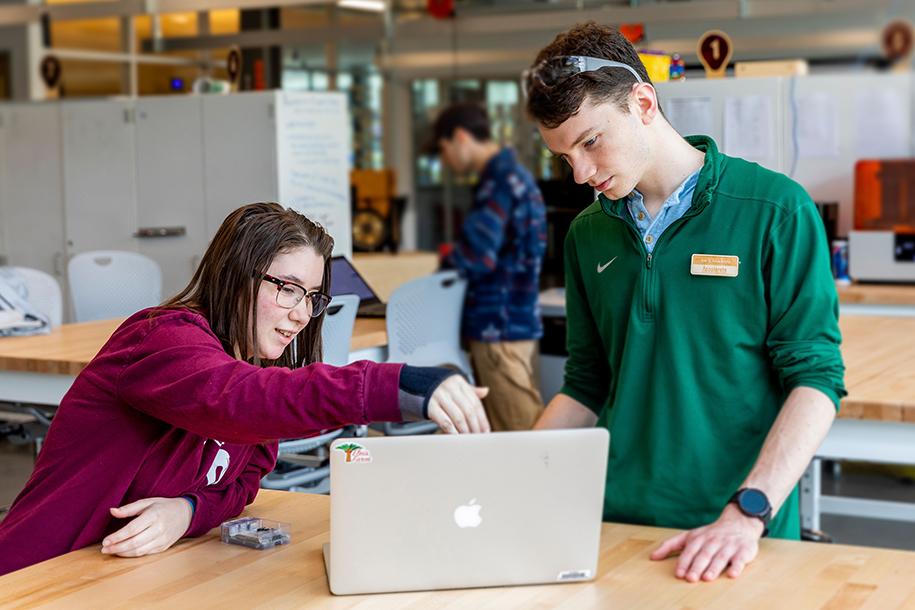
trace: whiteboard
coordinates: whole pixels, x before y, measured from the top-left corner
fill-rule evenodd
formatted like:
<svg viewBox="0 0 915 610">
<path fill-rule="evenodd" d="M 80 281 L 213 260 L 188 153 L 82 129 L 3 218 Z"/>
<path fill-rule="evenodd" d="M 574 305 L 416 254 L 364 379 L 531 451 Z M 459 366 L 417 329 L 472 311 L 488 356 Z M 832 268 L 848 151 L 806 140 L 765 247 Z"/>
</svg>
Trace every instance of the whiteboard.
<svg viewBox="0 0 915 610">
<path fill-rule="evenodd" d="M 351 257 L 352 247 L 350 196 L 350 172 L 352 147 L 351 126 L 346 95 L 342 93 L 306 92 L 278 92 L 276 126 L 277 160 L 279 202 L 304 214 L 324 227 L 334 239 L 334 254 Z"/>
</svg>

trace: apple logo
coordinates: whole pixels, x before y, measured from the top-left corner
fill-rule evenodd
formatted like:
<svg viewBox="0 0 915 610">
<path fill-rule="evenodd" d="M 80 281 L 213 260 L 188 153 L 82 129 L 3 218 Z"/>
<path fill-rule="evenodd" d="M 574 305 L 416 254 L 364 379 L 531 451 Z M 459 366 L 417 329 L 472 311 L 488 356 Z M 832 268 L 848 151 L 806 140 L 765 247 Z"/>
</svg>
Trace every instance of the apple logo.
<svg viewBox="0 0 915 610">
<path fill-rule="evenodd" d="M 476 498 L 469 501 L 466 505 L 461 505 L 456 508 L 453 515 L 455 523 L 461 528 L 474 528 L 480 525 L 482 518 L 480 514 L 482 506 L 476 503 Z"/>
</svg>

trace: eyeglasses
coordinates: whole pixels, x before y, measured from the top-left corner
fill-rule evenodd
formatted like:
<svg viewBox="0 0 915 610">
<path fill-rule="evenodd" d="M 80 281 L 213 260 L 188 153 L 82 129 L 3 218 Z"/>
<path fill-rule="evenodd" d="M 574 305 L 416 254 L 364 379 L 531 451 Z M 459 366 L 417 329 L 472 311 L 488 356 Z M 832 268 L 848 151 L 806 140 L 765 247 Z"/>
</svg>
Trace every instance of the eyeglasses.
<svg viewBox="0 0 915 610">
<path fill-rule="evenodd" d="M 308 309 L 310 317 L 318 317 L 323 313 L 330 301 L 331 297 L 318 291 L 309 292 L 302 286 L 298 284 L 280 279 L 267 274 L 261 274 L 259 278 L 277 286 L 276 302 L 279 306 L 287 309 L 291 309 L 297 306 L 304 298 L 308 298 Z"/>
<path fill-rule="evenodd" d="M 522 91 L 526 94 L 532 89 L 535 81 L 542 87 L 546 89 L 551 89 L 557 86 L 570 77 L 580 73 L 595 71 L 607 67 L 624 69 L 631 73 L 638 83 L 643 83 L 642 79 L 635 69 L 629 65 L 621 62 L 586 56 L 557 56 L 545 60 L 522 73 L 521 82 Z"/>
</svg>

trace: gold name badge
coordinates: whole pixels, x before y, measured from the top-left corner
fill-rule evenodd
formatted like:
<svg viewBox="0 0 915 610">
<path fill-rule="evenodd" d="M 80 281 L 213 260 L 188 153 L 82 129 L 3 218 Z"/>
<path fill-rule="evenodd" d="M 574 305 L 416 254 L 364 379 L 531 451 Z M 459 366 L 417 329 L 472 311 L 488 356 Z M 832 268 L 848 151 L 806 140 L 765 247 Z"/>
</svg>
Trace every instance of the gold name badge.
<svg viewBox="0 0 915 610">
<path fill-rule="evenodd" d="M 691 258 L 691 264 L 690 271 L 693 276 L 706 276 L 737 277 L 738 275 L 740 261 L 738 256 L 728 255 L 693 254 Z"/>
</svg>

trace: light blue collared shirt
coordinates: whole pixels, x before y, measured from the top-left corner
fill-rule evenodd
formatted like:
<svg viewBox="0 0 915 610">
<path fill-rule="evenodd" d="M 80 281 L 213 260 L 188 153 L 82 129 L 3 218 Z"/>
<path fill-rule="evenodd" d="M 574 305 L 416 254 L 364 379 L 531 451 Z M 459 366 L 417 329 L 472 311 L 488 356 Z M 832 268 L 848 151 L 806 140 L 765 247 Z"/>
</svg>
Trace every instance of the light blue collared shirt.
<svg viewBox="0 0 915 610">
<path fill-rule="evenodd" d="M 686 178 L 680 185 L 666 200 L 655 219 L 651 217 L 645 206 L 642 194 L 635 189 L 627 198 L 627 207 L 640 233 L 647 252 L 651 253 L 658 239 L 666 228 L 683 216 L 691 206 L 692 197 L 698 180 L 700 169 Z"/>
</svg>

